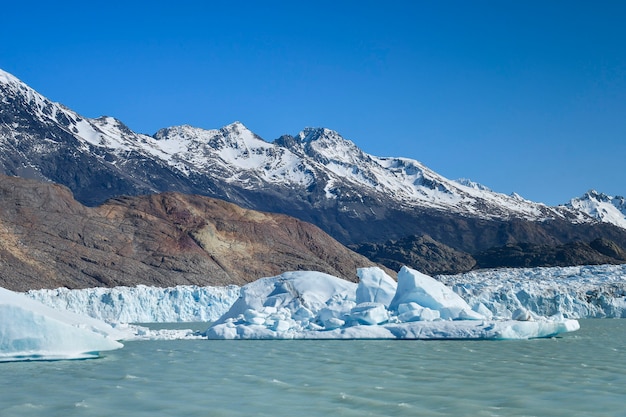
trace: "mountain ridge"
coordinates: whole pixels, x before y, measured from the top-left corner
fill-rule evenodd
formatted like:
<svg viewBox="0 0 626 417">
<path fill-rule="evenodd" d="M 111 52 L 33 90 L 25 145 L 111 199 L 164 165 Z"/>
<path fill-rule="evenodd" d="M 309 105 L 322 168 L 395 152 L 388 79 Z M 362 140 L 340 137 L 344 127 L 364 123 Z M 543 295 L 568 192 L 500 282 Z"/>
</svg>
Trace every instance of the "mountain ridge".
<svg viewBox="0 0 626 417">
<path fill-rule="evenodd" d="M 450 248 L 471 255 L 508 244 L 563 245 L 578 240 L 587 242 L 596 238 L 607 238 L 626 248 L 626 216 L 598 216 L 597 204 L 609 204 L 597 199 L 586 205 L 571 203 L 553 207 L 527 200 L 517 195 L 500 194 L 470 180 L 452 181 L 438 174 L 416 160 L 399 157 L 379 157 L 365 153 L 354 143 L 329 128 L 306 128 L 294 136 L 285 135 L 268 143 L 238 121 L 217 129 L 203 129 L 185 125 L 160 129 L 152 136 L 136 133 L 113 117 L 86 118 L 42 96 L 16 78 L 0 71 L 0 160 L 4 174 L 27 177 L 63 184 L 70 188 L 78 201 L 89 206 L 96 206 L 111 198 L 174 191 L 223 199 L 246 208 L 286 214 L 317 225 L 345 245 L 379 244 L 411 237 L 432 239 Z"/>
<path fill-rule="evenodd" d="M 365 153 L 351 141 L 344 138 L 337 132 L 327 128 L 305 128 L 289 141 L 287 135 L 268 143 L 239 122 L 234 122 L 219 129 L 206 130 L 185 125 L 162 128 L 152 136 L 135 133 L 116 118 L 104 116 L 94 119 L 84 118 L 61 105 L 50 101 L 14 77 L 5 73 L 4 78 L 35 107 L 34 116 L 58 122 L 82 141 L 82 149 L 89 145 L 122 153 L 135 152 L 150 156 L 162 164 L 168 164 L 181 174 L 188 175 L 191 168 L 218 171 L 215 161 L 220 160 L 231 168 L 251 169 L 263 173 L 265 181 L 310 186 L 314 180 L 312 164 L 324 167 L 328 178 L 324 188 L 328 197 L 332 198 L 333 185 L 341 180 L 348 181 L 355 186 L 372 188 L 371 192 L 386 193 L 387 197 L 406 205 L 457 211 L 461 214 L 492 216 L 496 217 L 513 214 L 533 220 L 548 217 L 575 217 L 581 213 L 572 213 L 567 206 L 552 207 L 493 192 L 486 187 L 476 187 L 446 179 L 413 159 L 398 157 L 378 157 Z M 231 172 L 231 177 L 221 176 L 224 181 L 240 180 L 241 172 Z M 485 207 L 491 208 L 496 213 L 490 213 Z M 580 221 L 590 221 L 582 216 Z"/>
<path fill-rule="evenodd" d="M 305 128 L 295 136 L 285 135 L 271 142 L 266 141 L 237 121 L 218 129 L 203 129 L 185 125 L 168 127 L 159 130 L 152 136 L 135 133 L 119 120 L 105 115 L 95 119 L 84 118 L 61 105 L 50 101 L 12 75 L 1 71 L 0 84 L 12 86 L 13 92 L 24 97 L 24 102 L 34 107 L 34 116 L 60 124 L 81 143 L 78 149 L 87 150 L 88 145 L 122 154 L 136 152 L 153 158 L 157 163 L 171 167 L 174 175 L 190 176 L 190 171 L 208 171 L 220 175 L 223 181 L 255 184 L 242 171 L 256 171 L 261 179 L 269 183 L 309 187 L 316 181 L 322 183 L 326 198 L 336 198 L 337 184 L 346 181 L 354 187 L 369 187 L 371 193 L 385 194 L 387 198 L 410 207 L 425 207 L 455 212 L 465 215 L 491 216 L 495 218 L 515 216 L 531 220 L 562 218 L 579 221 L 613 221 L 612 217 L 594 216 L 571 202 L 553 207 L 523 199 L 515 194 L 509 196 L 491 191 L 488 187 L 469 181 L 452 181 L 434 172 L 416 160 L 400 157 L 377 157 L 364 152 L 353 142 L 344 138 L 337 132 L 327 128 Z M 625 228 L 626 220 L 613 223 Z"/>
</svg>

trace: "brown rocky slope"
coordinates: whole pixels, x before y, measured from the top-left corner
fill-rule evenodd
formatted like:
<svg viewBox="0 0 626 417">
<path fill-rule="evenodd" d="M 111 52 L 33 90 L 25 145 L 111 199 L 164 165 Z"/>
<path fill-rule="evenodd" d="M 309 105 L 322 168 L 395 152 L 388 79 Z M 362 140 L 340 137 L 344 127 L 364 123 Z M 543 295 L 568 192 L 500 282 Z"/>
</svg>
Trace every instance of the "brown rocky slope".
<svg viewBox="0 0 626 417">
<path fill-rule="evenodd" d="M 165 287 L 184 284 L 205 285 L 243 284 L 265 276 L 271 276 L 292 270 L 317 270 L 350 280 L 356 280 L 356 268 L 375 265 L 366 258 L 350 250 L 313 225 L 285 215 L 272 214 L 244 209 L 236 205 L 212 198 L 174 193 L 167 193 L 136 197 L 120 197 L 93 208 L 79 204 L 65 186 L 0 175 L 0 286 L 17 291 L 32 289 L 64 287 L 75 288 L 145 284 Z"/>
</svg>

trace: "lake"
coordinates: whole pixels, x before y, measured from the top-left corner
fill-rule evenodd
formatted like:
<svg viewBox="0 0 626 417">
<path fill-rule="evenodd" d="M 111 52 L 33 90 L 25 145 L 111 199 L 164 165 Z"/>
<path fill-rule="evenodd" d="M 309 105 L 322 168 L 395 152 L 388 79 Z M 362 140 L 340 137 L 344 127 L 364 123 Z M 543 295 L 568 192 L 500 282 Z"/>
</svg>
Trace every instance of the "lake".
<svg viewBox="0 0 626 417">
<path fill-rule="evenodd" d="M 326 341 L 308 340 L 264 341 L 242 340 L 236 341 L 192 340 L 126 342 L 124 349 L 108 352 L 94 360 L 43 362 L 0 363 L 0 416 L 26 416 L 333 416 L 615 416 L 624 414 L 626 395 L 626 319 L 589 319 L 581 321 L 581 330 L 557 338 L 520 341 Z"/>
</svg>

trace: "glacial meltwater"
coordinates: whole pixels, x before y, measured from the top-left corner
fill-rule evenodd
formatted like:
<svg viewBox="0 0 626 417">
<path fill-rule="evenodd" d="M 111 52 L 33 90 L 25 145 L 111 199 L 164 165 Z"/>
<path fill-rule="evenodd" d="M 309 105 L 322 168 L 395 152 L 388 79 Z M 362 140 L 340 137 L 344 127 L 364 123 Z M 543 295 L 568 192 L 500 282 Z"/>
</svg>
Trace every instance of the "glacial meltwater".
<svg viewBox="0 0 626 417">
<path fill-rule="evenodd" d="M 145 341 L 126 342 L 123 349 L 104 353 L 100 359 L 68 361 L 0 363 L 0 416 L 16 417 L 23 416 L 322 416 L 613 416 L 624 415 L 626 396 L 626 319 L 588 319 L 582 321 L 580 331 L 549 339 L 506 341 L 270 340 L 217 341 L 207 340 Z"/>
</svg>

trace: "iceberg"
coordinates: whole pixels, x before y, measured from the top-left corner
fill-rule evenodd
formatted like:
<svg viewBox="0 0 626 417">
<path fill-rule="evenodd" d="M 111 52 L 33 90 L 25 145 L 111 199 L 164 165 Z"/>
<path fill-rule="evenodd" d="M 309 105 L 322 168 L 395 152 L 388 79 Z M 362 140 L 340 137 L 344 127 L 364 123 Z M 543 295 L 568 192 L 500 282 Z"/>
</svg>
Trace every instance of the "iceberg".
<svg viewBox="0 0 626 417">
<path fill-rule="evenodd" d="M 55 310 L 25 296 L 0 287 L 0 362 L 13 361 L 39 360 L 81 359 L 98 357 L 100 352 L 117 349 L 124 346 L 116 340 L 123 339 L 126 335 L 103 322 L 89 317 L 81 316 L 65 311 Z"/>
<path fill-rule="evenodd" d="M 208 339 L 482 339 L 524 339 L 550 337 L 579 329 L 579 321 L 558 316 L 548 318 L 521 312 L 515 316 L 520 319 L 495 320 L 477 310 L 473 310 L 459 295 L 433 278 L 405 266 L 398 272 L 398 284 L 377 267 L 362 268 L 357 271 L 360 281 L 358 285 L 324 273 L 308 271 L 289 272 L 275 277 L 263 278 L 242 287 L 239 298 L 227 312 L 204 332 Z"/>
<path fill-rule="evenodd" d="M 483 319 L 486 317 L 478 313 L 473 312 L 468 304 L 458 295 L 449 288 L 432 278 L 415 270 L 405 267 L 398 272 L 398 287 L 394 297 L 390 304 L 390 309 L 396 310 L 405 305 L 416 305 L 423 308 L 427 308 L 431 310 L 438 311 L 441 318 L 454 320 L 461 319 Z"/>
</svg>

